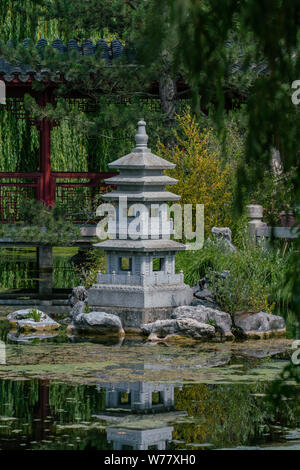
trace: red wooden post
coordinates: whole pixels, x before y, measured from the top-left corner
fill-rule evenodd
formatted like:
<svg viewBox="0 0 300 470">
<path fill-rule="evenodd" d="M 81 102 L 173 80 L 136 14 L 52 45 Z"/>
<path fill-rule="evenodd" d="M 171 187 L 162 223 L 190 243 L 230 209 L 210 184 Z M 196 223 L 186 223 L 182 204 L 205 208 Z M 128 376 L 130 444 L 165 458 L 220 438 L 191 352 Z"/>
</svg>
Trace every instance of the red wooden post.
<svg viewBox="0 0 300 470">
<path fill-rule="evenodd" d="M 48 119 L 49 118 L 45 118 L 39 123 L 40 139 L 40 170 L 44 176 L 42 176 L 43 182 L 43 192 L 42 199 L 47 206 L 49 206 L 53 203 L 51 196 L 51 159 L 50 140 L 51 128 L 52 126 Z"/>
<path fill-rule="evenodd" d="M 42 173 L 41 182 L 41 199 L 47 206 L 51 206 L 55 204 L 55 196 L 53 201 L 52 195 L 51 164 L 51 132 L 54 124 L 46 117 L 37 123 L 37 127 L 40 133 L 40 147 L 39 151 L 40 155 L 40 172 Z M 46 90 L 39 98 L 37 101 L 40 106 L 45 107 L 49 103 L 55 104 L 53 102 L 52 93 Z"/>
<path fill-rule="evenodd" d="M 51 175 L 51 206 L 55 205 L 56 199 L 56 180 L 55 175 L 54 177 L 52 173 Z"/>
<path fill-rule="evenodd" d="M 43 199 L 43 179 L 41 175 L 39 175 L 36 179 L 37 186 L 36 193 L 36 198 L 38 201 L 42 201 Z"/>
</svg>

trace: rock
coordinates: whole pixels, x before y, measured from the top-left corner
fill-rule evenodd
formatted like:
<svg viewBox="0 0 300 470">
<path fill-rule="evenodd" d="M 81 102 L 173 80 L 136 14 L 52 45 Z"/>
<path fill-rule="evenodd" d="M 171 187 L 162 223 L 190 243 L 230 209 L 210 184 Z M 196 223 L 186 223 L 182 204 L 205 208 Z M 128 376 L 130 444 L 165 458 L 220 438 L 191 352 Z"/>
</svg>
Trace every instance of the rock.
<svg viewBox="0 0 300 470">
<path fill-rule="evenodd" d="M 24 332 L 28 332 L 35 331 L 39 332 L 46 331 L 58 330 L 60 327 L 60 325 L 49 317 L 48 318 L 48 319 L 42 321 L 36 322 L 33 320 L 27 319 L 29 320 L 21 320 L 17 322 L 17 327 L 19 331 Z"/>
<path fill-rule="evenodd" d="M 234 319 L 235 326 L 240 329 L 244 337 L 249 338 L 257 339 L 262 338 L 267 338 L 271 336 L 284 336 L 286 333 L 286 328 L 285 321 L 282 317 L 266 313 L 267 312 L 260 312 L 255 314 L 248 314 L 236 315 Z"/>
<path fill-rule="evenodd" d="M 142 332 L 148 336 L 148 341 L 166 341 L 174 339 L 177 337 L 185 337 L 194 339 L 194 340 L 215 338 L 215 329 L 213 326 L 198 322 L 198 321 L 192 318 L 183 318 L 181 319 L 176 319 L 158 320 L 152 323 L 142 325 Z"/>
<path fill-rule="evenodd" d="M 200 280 L 199 279 L 198 285 L 194 287 L 194 297 L 197 298 L 192 300 L 192 305 L 196 306 L 197 305 L 202 305 L 213 308 L 217 308 L 217 304 L 215 300 L 214 296 L 211 290 L 207 288 L 207 279 L 205 278 Z M 196 301 L 201 301 L 199 302 Z"/>
<path fill-rule="evenodd" d="M 201 323 L 210 324 L 214 324 L 216 331 L 227 338 L 233 338 L 233 335 L 231 331 L 232 323 L 231 317 L 228 313 L 202 305 L 196 306 L 182 306 L 178 307 L 172 312 L 171 317 L 175 319 L 192 318 L 196 320 Z"/>
<path fill-rule="evenodd" d="M 216 227 L 212 227 L 211 231 L 213 235 L 217 237 L 217 239 L 221 241 L 230 251 L 236 251 L 237 249 L 232 243 L 232 233 L 229 227 L 222 227 L 220 228 Z"/>
<path fill-rule="evenodd" d="M 191 303 L 191 306 L 201 306 L 210 308 L 215 309 L 219 309 L 219 307 L 216 301 L 212 299 L 208 298 L 204 298 L 206 299 L 193 299 Z"/>
<path fill-rule="evenodd" d="M 212 291 L 206 288 L 201 290 L 196 290 L 194 294 L 195 297 L 199 299 L 205 299 L 209 298 L 209 300 L 213 300 L 213 296 Z"/>
<path fill-rule="evenodd" d="M 69 325 L 71 322 L 72 321 L 70 317 L 67 317 L 65 318 L 60 321 L 61 326 L 62 325 Z"/>
<path fill-rule="evenodd" d="M 75 304 L 80 301 L 86 301 L 88 296 L 87 289 L 83 286 L 77 286 L 72 289 L 72 293 L 69 296 L 69 302 L 72 307 L 74 307 Z"/>
<path fill-rule="evenodd" d="M 201 303 L 197 303 L 193 298 L 192 304 L 193 306 L 202 305 L 206 306 L 211 308 L 218 309 L 217 303 L 215 300 L 215 296 L 210 288 L 210 281 L 209 277 L 204 277 L 198 281 L 197 285 L 193 289 L 193 294 L 196 299 L 201 301 Z M 214 277 L 222 281 L 230 276 L 230 272 L 226 270 L 218 273 L 213 273 Z"/>
<path fill-rule="evenodd" d="M 86 303 L 82 301 L 78 301 L 72 308 L 72 309 L 70 312 L 70 316 L 72 319 L 77 317 L 79 314 L 84 313 L 87 305 Z"/>
<path fill-rule="evenodd" d="M 53 320 L 47 315 L 39 310 L 35 310 L 41 315 L 39 321 L 32 317 L 27 318 L 25 317 L 33 311 L 30 308 L 25 310 L 19 310 L 11 314 L 11 320 L 9 320 L 10 325 L 17 328 L 21 332 L 37 331 L 38 332 L 58 330 L 60 328 L 60 324 Z M 13 318 L 14 313 L 15 315 Z"/>
<path fill-rule="evenodd" d="M 15 311 L 7 315 L 7 319 L 12 325 L 16 325 L 17 321 L 20 320 L 28 319 L 28 315 L 32 312 L 33 309 L 31 308 L 27 308 L 29 309 L 23 309 Z M 42 310 L 34 309 L 37 313 L 41 315 L 41 320 L 43 316 L 47 316 L 46 317 L 48 316 L 41 311 Z"/>
<path fill-rule="evenodd" d="M 35 331 L 39 332 L 55 330 L 59 329 L 60 325 L 49 317 L 48 315 L 37 309 L 31 309 L 25 309 L 19 310 L 9 314 L 7 317 L 11 326 L 16 327 L 19 331 L 26 332 Z M 34 317 L 33 310 L 40 315 L 40 319 L 36 320 Z"/>
<path fill-rule="evenodd" d="M 24 332 L 36 331 L 39 332 L 55 330 L 59 329 L 60 325 L 49 317 L 48 315 L 39 310 L 35 309 L 22 309 L 14 312 L 8 315 L 7 319 L 12 327 L 16 327 L 19 331 Z M 36 313 L 40 315 L 38 321 L 35 317 Z M 33 310 L 35 310 L 35 314 L 33 314 Z"/>
<path fill-rule="evenodd" d="M 69 331 L 75 331 L 79 333 L 97 334 L 101 335 L 116 336 L 123 336 L 125 335 L 120 318 L 116 315 L 103 312 L 93 311 L 89 313 L 81 313 L 74 318 L 72 324 L 68 328 Z"/>
<path fill-rule="evenodd" d="M 203 301 L 212 305 L 217 305 L 211 290 L 207 289 L 202 289 L 204 290 L 199 290 L 194 293 L 194 297 L 196 297 L 196 299 Z"/>
</svg>

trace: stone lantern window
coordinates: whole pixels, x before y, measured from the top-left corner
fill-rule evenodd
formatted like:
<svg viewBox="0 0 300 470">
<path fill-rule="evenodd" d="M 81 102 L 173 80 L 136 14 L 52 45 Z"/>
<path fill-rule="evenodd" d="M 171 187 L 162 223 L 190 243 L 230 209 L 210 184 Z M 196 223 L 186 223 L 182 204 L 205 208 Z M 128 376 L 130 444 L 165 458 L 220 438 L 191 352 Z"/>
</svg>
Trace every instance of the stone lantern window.
<svg viewBox="0 0 300 470">
<path fill-rule="evenodd" d="M 132 258 L 128 257 L 120 257 L 119 260 L 119 267 L 121 271 L 132 271 Z"/>
<path fill-rule="evenodd" d="M 152 271 L 156 272 L 159 271 L 163 271 L 164 269 L 165 259 L 163 258 L 153 258 L 152 261 Z"/>
</svg>

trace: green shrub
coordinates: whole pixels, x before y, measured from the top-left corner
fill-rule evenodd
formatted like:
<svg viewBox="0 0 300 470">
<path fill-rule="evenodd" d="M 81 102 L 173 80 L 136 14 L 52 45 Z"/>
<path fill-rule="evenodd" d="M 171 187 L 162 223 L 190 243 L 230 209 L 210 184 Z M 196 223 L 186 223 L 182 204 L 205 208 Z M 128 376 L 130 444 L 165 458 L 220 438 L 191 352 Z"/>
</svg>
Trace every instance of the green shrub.
<svg viewBox="0 0 300 470">
<path fill-rule="evenodd" d="M 13 225 L 9 224 L 4 224 L 0 225 L 0 238 L 8 238 L 14 241 L 20 240 L 29 242 L 33 241 L 41 245 L 50 245 L 54 246 L 72 243 L 80 237 L 80 228 L 67 219 L 67 214 L 63 209 L 58 207 L 50 208 L 38 201 L 32 200 L 20 200 L 21 207 L 20 216 L 21 221 L 17 222 Z"/>
<path fill-rule="evenodd" d="M 106 259 L 103 251 L 98 249 L 89 251 L 85 258 L 84 262 L 78 265 L 74 265 L 73 267 L 79 279 L 81 284 L 88 288 L 90 288 L 93 284 L 97 283 L 97 277 L 98 271 L 105 272 L 106 268 Z"/>
<path fill-rule="evenodd" d="M 84 313 L 88 314 L 89 313 L 91 312 L 90 306 L 87 304 L 85 306 Z"/>
<path fill-rule="evenodd" d="M 185 282 L 192 286 L 196 284 L 198 280 L 208 276 L 210 288 L 215 296 L 217 302 L 223 310 L 231 314 L 241 311 L 257 312 L 262 310 L 271 313 L 276 311 L 280 313 L 287 309 L 290 300 L 287 293 L 288 287 L 285 282 L 292 254 L 296 250 L 292 248 L 282 257 L 279 247 L 267 250 L 260 246 L 253 246 L 245 236 L 237 252 L 230 252 L 221 242 L 207 239 L 202 250 L 179 253 L 176 259 L 177 270 L 183 269 L 185 276 Z M 226 270 L 230 273 L 226 278 L 221 278 L 219 273 Z"/>
</svg>

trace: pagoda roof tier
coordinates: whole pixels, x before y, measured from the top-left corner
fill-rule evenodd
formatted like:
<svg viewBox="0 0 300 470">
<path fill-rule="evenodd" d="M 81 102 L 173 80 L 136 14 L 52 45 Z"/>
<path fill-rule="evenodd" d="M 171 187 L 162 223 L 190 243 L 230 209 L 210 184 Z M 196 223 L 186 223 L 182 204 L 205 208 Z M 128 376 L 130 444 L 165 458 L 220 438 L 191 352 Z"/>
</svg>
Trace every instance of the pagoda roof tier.
<svg viewBox="0 0 300 470">
<path fill-rule="evenodd" d="M 170 240 L 156 239 L 158 240 L 133 240 L 129 239 L 125 240 L 114 239 L 110 239 L 93 245 L 94 247 L 102 249 L 106 251 L 119 251 L 126 252 L 130 251 L 139 252 L 166 252 L 170 251 L 173 252 L 182 251 L 186 250 L 186 245 Z"/>
<path fill-rule="evenodd" d="M 116 200 L 125 195 L 129 201 L 152 202 L 169 202 L 181 200 L 180 196 L 165 190 L 166 185 L 176 184 L 177 180 L 168 176 L 163 173 L 164 170 L 174 169 L 176 165 L 152 153 L 147 146 L 148 138 L 145 127 L 146 123 L 142 118 L 138 123 L 138 130 L 135 137 L 136 141 L 136 146 L 131 153 L 109 164 L 109 169 L 120 169 L 120 174 L 106 180 L 107 184 L 117 184 L 117 189 L 104 195 L 102 199 L 109 200 Z"/>
<path fill-rule="evenodd" d="M 114 176 L 104 181 L 109 184 L 126 185 L 136 185 L 147 186 L 168 185 L 174 185 L 179 181 L 166 175 L 146 176 L 140 176 L 136 174 L 133 176 L 127 176 L 121 174 L 116 176 Z"/>
<path fill-rule="evenodd" d="M 109 164 L 109 168 L 116 169 L 137 169 L 160 170 L 165 170 L 174 169 L 176 165 L 152 153 L 150 149 L 145 146 L 144 148 L 136 148 L 129 154 Z"/>
<path fill-rule="evenodd" d="M 156 191 L 126 191 L 116 190 L 103 195 L 102 194 L 102 199 L 107 200 L 119 200 L 120 197 L 126 196 L 128 201 L 155 202 L 160 202 L 177 201 L 181 199 L 181 196 L 175 194 L 164 190 Z M 106 181 L 109 182 L 109 179 Z"/>
</svg>

